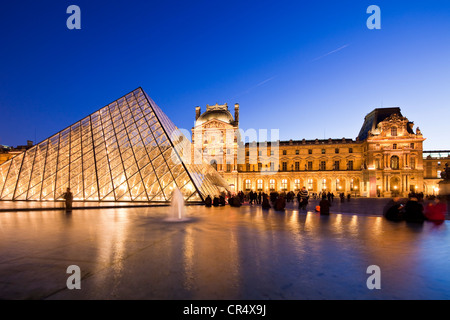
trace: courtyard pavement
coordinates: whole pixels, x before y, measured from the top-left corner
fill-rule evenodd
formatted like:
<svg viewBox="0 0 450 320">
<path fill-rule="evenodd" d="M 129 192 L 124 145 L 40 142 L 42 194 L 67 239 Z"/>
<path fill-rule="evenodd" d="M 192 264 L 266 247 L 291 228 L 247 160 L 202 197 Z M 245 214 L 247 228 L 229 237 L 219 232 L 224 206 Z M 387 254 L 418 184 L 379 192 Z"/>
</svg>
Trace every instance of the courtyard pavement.
<svg viewBox="0 0 450 320">
<path fill-rule="evenodd" d="M 244 204 L 241 208 L 192 206 L 186 207 L 188 222 L 172 222 L 167 220 L 169 207 L 80 209 L 68 214 L 62 210 L 16 211 L 0 212 L 0 299 L 14 300 L 31 299 L 65 300 L 120 299 L 159 300 L 253 300 L 363 299 L 367 300 L 406 299 L 426 300 L 431 299 L 450 299 L 450 221 L 438 225 L 428 222 L 421 224 L 396 223 L 385 220 L 381 215 L 386 199 L 353 199 L 344 203 L 334 202 L 330 216 L 323 216 L 313 211 L 315 204 L 312 200 L 307 212 L 298 210 L 296 204 L 289 203 L 285 212 L 263 211 L 260 206 Z M 368 267 L 373 265 L 380 267 L 381 289 L 370 290 L 367 285 Z M 67 273 L 68 266 L 79 266 L 81 273 L 81 289 L 68 290 L 67 281 L 71 274 Z"/>
</svg>

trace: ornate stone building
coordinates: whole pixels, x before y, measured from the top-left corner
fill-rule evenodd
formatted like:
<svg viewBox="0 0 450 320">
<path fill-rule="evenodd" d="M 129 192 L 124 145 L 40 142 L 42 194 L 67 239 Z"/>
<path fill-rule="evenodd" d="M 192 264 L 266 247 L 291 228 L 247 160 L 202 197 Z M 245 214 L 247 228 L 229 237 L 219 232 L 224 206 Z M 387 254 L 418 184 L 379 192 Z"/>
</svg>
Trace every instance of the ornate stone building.
<svg viewBox="0 0 450 320">
<path fill-rule="evenodd" d="M 202 158 L 215 166 L 234 191 L 296 191 L 304 186 L 312 193 L 328 192 L 349 194 L 366 197 L 389 197 L 396 194 L 404 196 L 411 192 L 422 192 L 430 194 L 438 180 L 427 184 L 424 167 L 423 148 L 424 138 L 419 128 L 414 128 L 414 124 L 402 115 L 400 108 L 383 108 L 375 109 L 366 116 L 357 139 L 296 140 L 269 142 L 241 142 L 242 130 L 239 130 L 239 105 L 235 105 L 235 115 L 234 120 L 226 105 L 207 106 L 206 112 L 202 114 L 200 107 L 196 107 L 196 122 L 192 130 L 193 152 L 193 160 Z"/>
</svg>

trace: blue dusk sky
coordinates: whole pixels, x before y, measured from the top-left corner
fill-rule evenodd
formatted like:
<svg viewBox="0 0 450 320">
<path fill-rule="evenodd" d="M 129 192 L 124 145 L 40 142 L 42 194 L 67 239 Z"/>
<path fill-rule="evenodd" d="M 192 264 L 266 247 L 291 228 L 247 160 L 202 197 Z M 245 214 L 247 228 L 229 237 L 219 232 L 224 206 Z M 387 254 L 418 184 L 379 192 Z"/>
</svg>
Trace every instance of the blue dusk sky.
<svg viewBox="0 0 450 320">
<path fill-rule="evenodd" d="M 450 150 L 448 122 L 450 118 L 450 0 L 407 1 L 397 0 L 279 1 L 171 1 L 92 1 L 20 0 L 3 2 L 0 6 L 0 144 L 12 146 L 23 145 L 29 140 L 39 142 L 135 89 L 141 86 L 179 128 L 191 130 L 195 119 L 195 107 L 227 103 L 233 113 L 235 103 L 240 103 L 240 125 L 242 129 L 280 129 L 280 140 L 299 139 L 356 138 L 366 115 L 376 107 L 400 107 L 404 116 L 419 126 L 426 139 L 424 150 Z M 66 11 L 71 4 L 81 8 L 81 30 L 69 30 L 65 23 L 70 16 Z M 370 16 L 366 11 L 371 4 L 381 8 L 381 30 L 370 30 L 365 23 Z"/>
</svg>

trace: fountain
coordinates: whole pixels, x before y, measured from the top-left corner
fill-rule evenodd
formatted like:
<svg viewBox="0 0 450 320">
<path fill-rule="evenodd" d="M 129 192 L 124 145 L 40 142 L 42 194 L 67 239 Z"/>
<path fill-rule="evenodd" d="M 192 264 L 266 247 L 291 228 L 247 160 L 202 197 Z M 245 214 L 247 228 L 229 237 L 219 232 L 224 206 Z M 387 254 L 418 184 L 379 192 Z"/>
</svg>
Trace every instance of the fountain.
<svg viewBox="0 0 450 320">
<path fill-rule="evenodd" d="M 168 217 L 165 221 L 180 222 L 186 221 L 190 220 L 186 217 L 186 211 L 185 207 L 184 198 L 181 192 L 177 187 L 173 192 L 171 203 L 171 205 L 169 209 Z"/>
</svg>

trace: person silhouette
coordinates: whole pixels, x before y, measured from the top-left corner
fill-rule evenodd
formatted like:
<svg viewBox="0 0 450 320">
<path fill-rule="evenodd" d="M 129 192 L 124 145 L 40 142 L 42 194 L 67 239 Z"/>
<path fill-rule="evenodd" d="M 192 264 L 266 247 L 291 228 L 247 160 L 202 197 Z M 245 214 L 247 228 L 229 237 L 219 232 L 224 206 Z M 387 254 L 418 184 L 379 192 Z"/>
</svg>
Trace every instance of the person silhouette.
<svg viewBox="0 0 450 320">
<path fill-rule="evenodd" d="M 73 195 L 69 187 L 68 187 L 63 195 L 63 197 L 65 200 L 65 204 L 66 212 L 70 212 L 72 211 Z"/>
</svg>

